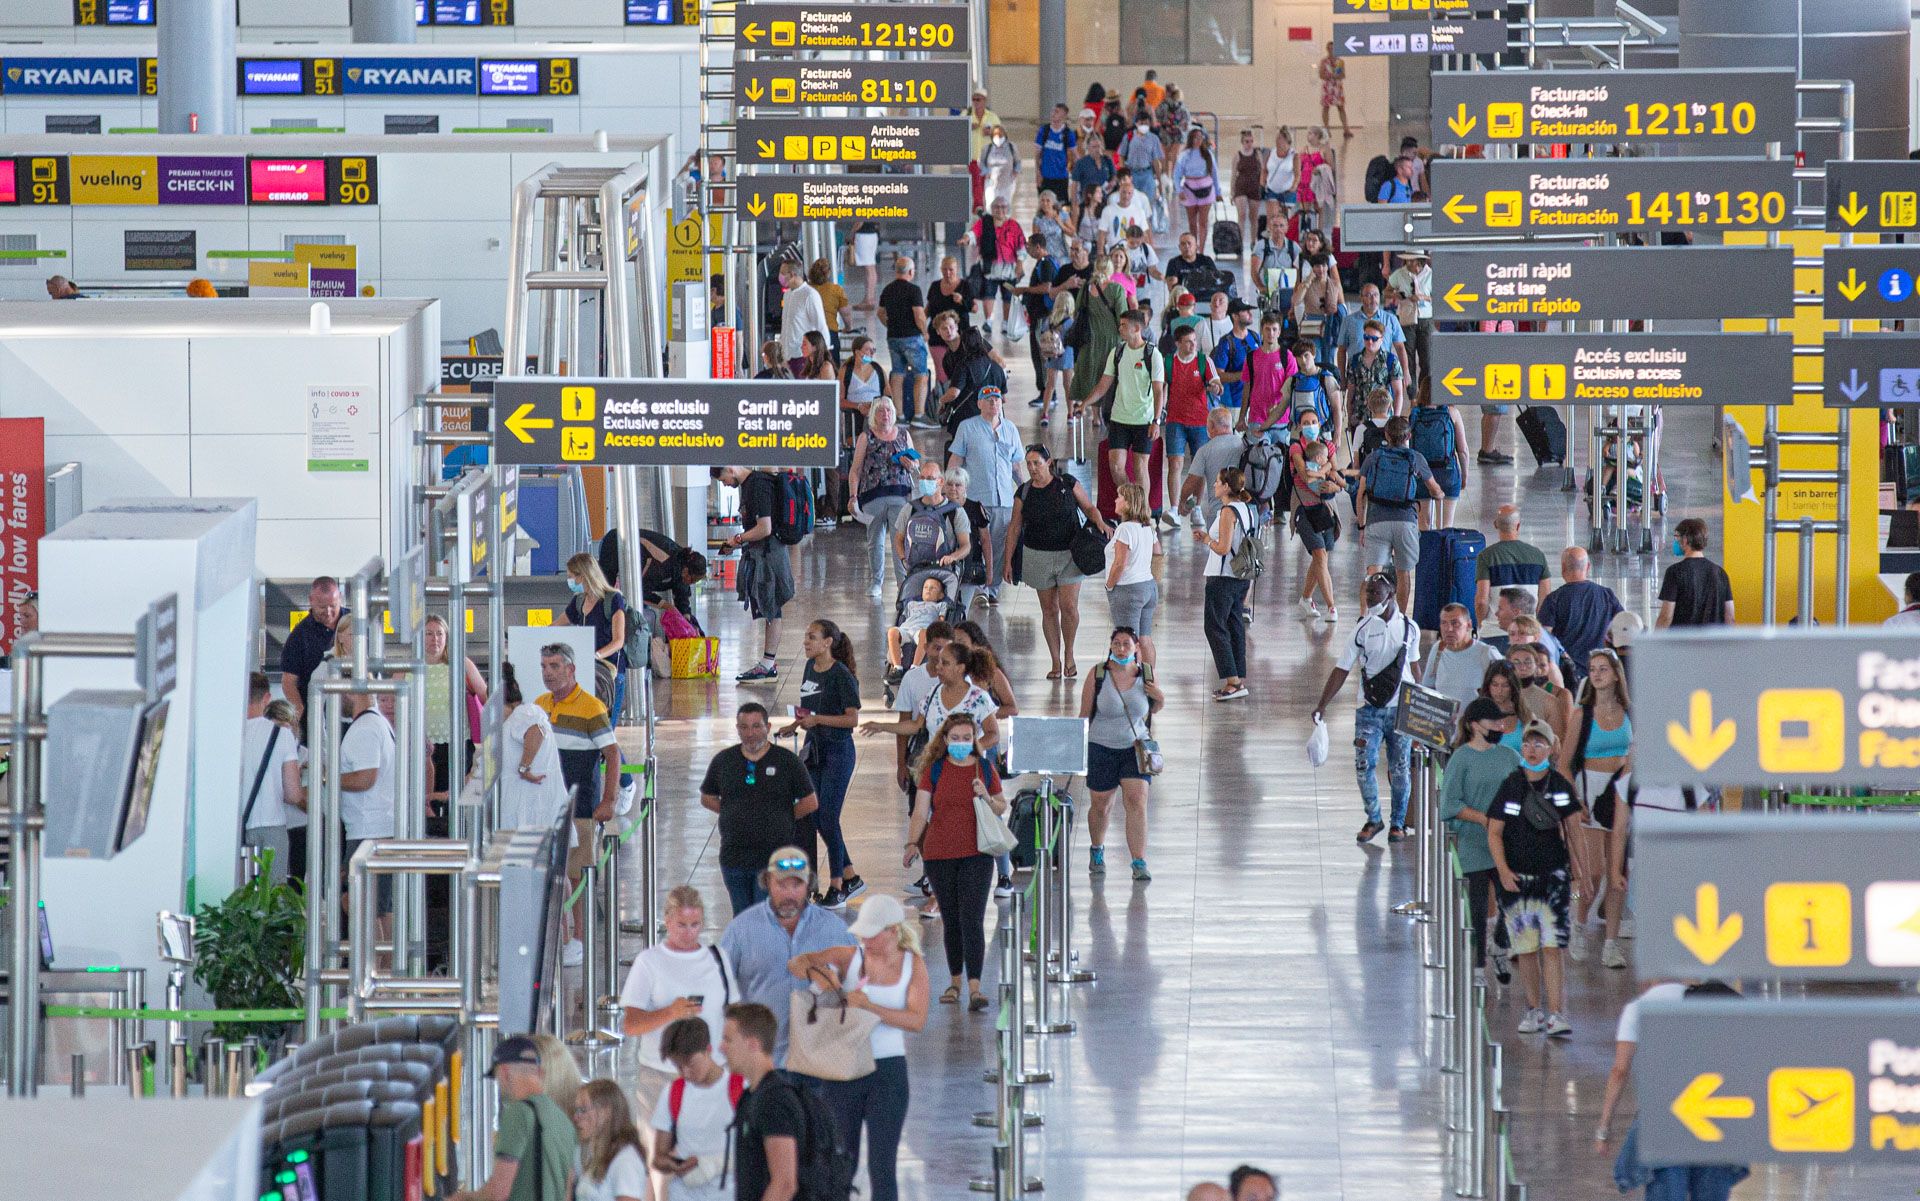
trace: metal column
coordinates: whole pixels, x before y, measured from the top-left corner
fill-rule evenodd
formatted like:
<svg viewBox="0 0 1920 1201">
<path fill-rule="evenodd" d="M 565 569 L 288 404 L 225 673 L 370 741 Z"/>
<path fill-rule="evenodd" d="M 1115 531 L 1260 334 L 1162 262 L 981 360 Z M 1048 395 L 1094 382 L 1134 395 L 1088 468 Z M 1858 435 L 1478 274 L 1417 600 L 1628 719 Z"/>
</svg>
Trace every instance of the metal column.
<svg viewBox="0 0 1920 1201">
<path fill-rule="evenodd" d="M 350 0 L 352 42 L 360 43 L 413 44 L 417 39 L 413 0 Z M 164 7 L 170 7 L 181 0 L 166 0 Z"/>
<path fill-rule="evenodd" d="M 160 133 L 165 134 L 235 134 L 236 61 L 235 42 L 236 12 L 232 0 L 166 0 L 157 10 L 157 93 Z M 407 4 L 409 22 L 412 5 Z"/>
</svg>

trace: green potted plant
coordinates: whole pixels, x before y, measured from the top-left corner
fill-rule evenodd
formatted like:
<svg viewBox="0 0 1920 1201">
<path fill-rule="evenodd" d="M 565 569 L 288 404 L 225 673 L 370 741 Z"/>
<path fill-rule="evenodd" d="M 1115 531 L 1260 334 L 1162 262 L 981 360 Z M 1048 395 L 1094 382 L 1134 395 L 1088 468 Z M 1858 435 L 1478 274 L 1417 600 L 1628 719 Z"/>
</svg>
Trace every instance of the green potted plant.
<svg viewBox="0 0 1920 1201">
<path fill-rule="evenodd" d="M 259 874 L 217 904 L 202 906 L 196 916 L 194 978 L 210 992 L 215 1006 L 222 1009 L 267 1009 L 298 1008 L 304 1001 L 297 984 L 302 968 L 306 921 L 304 894 L 296 886 L 273 883 L 271 850 L 264 857 Z M 263 1044 L 279 1041 L 295 1024 L 217 1023 L 215 1033 L 230 1041 L 255 1035 Z"/>
</svg>

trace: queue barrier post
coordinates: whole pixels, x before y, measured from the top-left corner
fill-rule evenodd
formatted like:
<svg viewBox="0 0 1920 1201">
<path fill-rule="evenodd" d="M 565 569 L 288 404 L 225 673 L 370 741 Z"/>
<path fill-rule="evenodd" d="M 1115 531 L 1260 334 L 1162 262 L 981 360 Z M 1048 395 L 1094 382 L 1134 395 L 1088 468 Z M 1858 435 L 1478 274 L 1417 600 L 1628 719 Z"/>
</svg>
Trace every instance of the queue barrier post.
<svg viewBox="0 0 1920 1201">
<path fill-rule="evenodd" d="M 620 927 L 619 917 L 621 868 L 620 841 L 606 826 L 597 826 L 604 853 L 600 860 L 600 903 L 604 918 L 601 941 L 602 963 L 601 987 L 597 992 L 589 988 L 584 998 L 587 1003 L 587 1021 L 615 1043 L 621 1042 L 622 1010 L 619 994 L 623 978 L 620 951 Z M 591 898 L 585 898 L 582 904 L 592 904 Z"/>
<path fill-rule="evenodd" d="M 1416 884 L 1414 897 L 1393 906 L 1390 911 L 1396 915 L 1414 918 L 1423 923 L 1429 920 L 1431 897 L 1430 867 L 1427 846 L 1429 837 L 1422 802 L 1422 786 L 1428 761 L 1426 747 L 1416 742 L 1410 751 L 1413 778 L 1409 809 L 1416 813 L 1415 825 L 1417 833 Z"/>
<path fill-rule="evenodd" d="M 1051 920 L 1053 925 L 1051 966 L 1046 978 L 1053 983 L 1067 985 L 1094 982 L 1096 972 L 1077 967 L 1078 954 L 1073 949 L 1073 914 L 1070 875 L 1073 847 L 1074 814 L 1070 798 L 1062 798 L 1053 792 L 1051 776 L 1043 781 L 1046 807 L 1057 812 L 1057 853 L 1053 858 L 1053 868 L 1056 873 Z"/>
<path fill-rule="evenodd" d="M 600 946 L 601 936 L 596 893 L 600 866 L 596 859 L 584 866 L 582 884 L 577 895 L 580 935 L 584 951 L 582 972 L 581 1003 L 581 1026 L 567 1035 L 565 1041 L 572 1046 L 601 1047 L 617 1044 L 619 1040 L 601 1030 L 596 1019 L 596 1007 L 599 996 Z"/>
<path fill-rule="evenodd" d="M 1033 957 L 1034 1010 L 1032 1020 L 1024 1024 L 1024 1032 L 1044 1035 L 1074 1032 L 1076 1025 L 1071 1019 L 1054 1017 L 1052 995 L 1049 985 L 1049 960 L 1063 949 L 1054 945 L 1060 923 L 1052 916 L 1067 886 L 1066 812 L 1052 792 L 1050 779 L 1045 779 L 1042 790 L 1043 838 L 1039 851 L 1040 859 L 1033 872 L 1034 910 L 1030 921 L 1022 922 L 1020 938 L 1025 939 L 1030 928 L 1035 934 Z"/>
</svg>

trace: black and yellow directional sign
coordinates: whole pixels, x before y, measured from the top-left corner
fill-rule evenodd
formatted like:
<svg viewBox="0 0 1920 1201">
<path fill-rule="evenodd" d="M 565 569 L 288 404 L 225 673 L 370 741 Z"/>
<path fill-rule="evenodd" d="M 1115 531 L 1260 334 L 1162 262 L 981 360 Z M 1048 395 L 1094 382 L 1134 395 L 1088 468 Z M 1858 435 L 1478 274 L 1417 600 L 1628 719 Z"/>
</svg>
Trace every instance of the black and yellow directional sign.
<svg viewBox="0 0 1920 1201">
<path fill-rule="evenodd" d="M 1430 170 L 1434 233 L 1602 232 L 1637 228 L 1777 230 L 1790 224 L 1793 191 L 1792 162 L 1726 157 L 1576 160 L 1433 160 Z"/>
<path fill-rule="evenodd" d="M 1490 19 L 1470 20 L 1436 20 L 1431 23 L 1413 22 L 1359 23 L 1336 22 L 1333 27 L 1333 42 L 1340 51 L 1353 56 L 1425 56 L 1455 54 L 1496 54 L 1504 52 L 1508 47 L 1509 27 L 1504 20 Z"/>
<path fill-rule="evenodd" d="M 1911 979 L 1920 974 L 1920 875 L 1911 846 L 1914 824 L 1908 816 L 1865 814 L 1838 820 L 1829 815 L 1667 813 L 1641 808 L 1635 810 L 1635 965 L 1641 977 L 1738 980 L 1770 976 L 1812 979 Z"/>
<path fill-rule="evenodd" d="M 1698 333 L 1638 334 L 1437 333 L 1431 338 L 1435 395 L 1445 403 L 1610 405 L 1621 404 L 1721 405 L 1737 403 L 1791 403 L 1792 343 L 1791 335 Z"/>
<path fill-rule="evenodd" d="M 1792 70 L 1701 69 L 1687 70 L 1645 70 L 1521 72 L 1446 72 L 1433 75 L 1433 135 L 1435 142 L 1506 144 L 1596 141 L 1742 143 L 1791 141 L 1797 111 Z"/>
<path fill-rule="evenodd" d="M 1332 0 L 1335 16 L 1370 14 L 1383 14 L 1413 16 L 1482 14 L 1505 13 L 1506 7 L 1505 0 Z"/>
<path fill-rule="evenodd" d="M 1829 407 L 1881 408 L 1920 405 L 1920 339 L 1911 334 L 1860 334 L 1845 338 L 1828 338 L 1823 349 L 1824 403 Z"/>
<path fill-rule="evenodd" d="M 742 177 L 739 181 L 739 201 L 744 219 L 771 221 L 794 220 L 896 220 L 930 222 L 964 222 L 968 217 L 971 198 L 969 180 L 965 175 L 919 176 L 893 174 L 772 174 Z"/>
<path fill-rule="evenodd" d="M 794 117 L 742 117 L 736 124 L 739 159 L 744 164 L 840 164 L 904 166 L 964 166 L 969 160 L 969 120 L 964 117 L 915 117 L 837 118 L 792 116 Z"/>
<path fill-rule="evenodd" d="M 1880 627 L 1835 629 L 1741 627 L 1647 632 L 1634 646 L 1635 658 L 1660 663 L 1660 670 L 1635 677 L 1635 779 L 1662 783 L 1763 786 L 1791 783 L 1803 785 L 1911 787 L 1920 773 L 1920 634 Z M 1780 391 L 1756 369 L 1747 404 Z"/>
<path fill-rule="evenodd" d="M 1864 233 L 1869 232 L 1920 233 L 1920 160 L 1881 160 L 1837 161 L 1828 162 L 1825 190 L 1825 228 L 1830 231 Z"/>
<path fill-rule="evenodd" d="M 1829 318 L 1880 319 L 1920 318 L 1920 298 L 1916 297 L 1916 276 L 1920 274 L 1920 245 L 1886 245 L 1859 247 L 1828 247 L 1824 253 L 1824 315 Z"/>
<path fill-rule="evenodd" d="M 1441 321 L 1496 319 L 1528 320 L 1786 318 L 1794 316 L 1792 251 L 1754 247 L 1677 247 L 1660 249 L 1656 260 L 1643 248 L 1519 248 L 1490 251 L 1438 249 L 1433 258 L 1434 313 Z M 1648 287 L 1650 270 L 1660 278 L 1658 287 Z"/>
<path fill-rule="evenodd" d="M 453 572 L 461 582 L 473 582 L 490 576 L 493 533 L 498 512 L 494 480 L 490 471 L 474 470 L 465 474 L 452 488 L 449 497 L 454 503 L 456 546 L 453 561 Z"/>
<path fill-rule="evenodd" d="M 1770 1001 L 1697 996 L 1643 1001 L 1634 1076 L 1639 1103 L 1639 1149 L 1642 1162 L 1662 1164 L 1743 1164 L 1762 1160 L 1836 1163 L 1845 1159 L 1920 1164 L 1920 1009 L 1911 1000 L 1814 999 Z"/>
<path fill-rule="evenodd" d="M 837 387 L 831 381 L 621 379 L 525 376 L 504 378 L 496 382 L 492 449 L 495 463 L 537 466 L 574 465 L 832 467 L 838 462 Z"/>
<path fill-rule="evenodd" d="M 829 6 L 794 3 L 742 3 L 734 9 L 736 35 L 745 49 L 781 51 L 808 50 L 893 51 L 966 54 L 969 48 L 968 6 L 961 4 L 923 4 L 863 3 Z"/>
<path fill-rule="evenodd" d="M 758 61 L 736 65 L 734 83 L 739 102 L 755 110 L 791 108 L 807 106 L 871 106 L 904 109 L 944 108 L 957 109 L 966 106 L 969 91 L 965 61 L 808 61 Z"/>
</svg>

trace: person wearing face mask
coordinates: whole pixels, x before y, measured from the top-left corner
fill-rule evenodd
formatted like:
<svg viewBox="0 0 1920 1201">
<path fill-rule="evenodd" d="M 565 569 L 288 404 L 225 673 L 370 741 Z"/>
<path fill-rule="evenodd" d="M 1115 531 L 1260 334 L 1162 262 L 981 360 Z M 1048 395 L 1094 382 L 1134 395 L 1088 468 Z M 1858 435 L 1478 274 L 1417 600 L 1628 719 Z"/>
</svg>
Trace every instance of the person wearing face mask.
<svg viewBox="0 0 1920 1201">
<path fill-rule="evenodd" d="M 1120 143 L 1119 158 L 1138 192 L 1150 198 L 1157 197 L 1157 180 L 1164 168 L 1165 152 L 1149 118 L 1141 116 Z"/>
<path fill-rule="evenodd" d="M 1530 642 L 1509 647 L 1508 656 L 1521 690 L 1521 697 L 1528 711 L 1551 724 L 1558 740 L 1563 742 L 1572 736 L 1572 716 L 1574 708 L 1571 691 L 1552 681 L 1549 654 L 1543 646 Z"/>
<path fill-rule="evenodd" d="M 931 458 L 920 460 L 914 500 L 894 519 L 893 550 L 908 574 L 930 563 L 946 567 L 968 558 L 972 544 L 972 533 L 966 513 L 944 497 L 942 471 L 939 463 Z"/>
<path fill-rule="evenodd" d="M 964 980 L 970 1013 L 984 1010 L 991 1004 L 981 987 L 986 945 L 984 919 L 994 880 L 994 859 L 978 849 L 975 798 L 984 799 L 996 814 L 1006 814 L 1007 804 L 999 775 L 979 750 L 980 727 L 969 712 L 950 712 L 936 728 L 915 767 L 916 801 L 902 860 L 904 868 L 922 859 L 940 909 L 950 985 L 940 995 L 941 1004 L 958 1003 Z"/>
<path fill-rule="evenodd" d="M 988 207 L 1000 204 L 1011 205 L 1022 164 L 1018 150 L 1008 137 L 1004 128 L 996 123 L 989 131 L 980 153 L 979 167 L 983 182 L 983 203 Z"/>
<path fill-rule="evenodd" d="M 1471 932 L 1475 969 L 1483 974 L 1487 961 L 1487 927 L 1496 874 L 1487 836 L 1488 819 L 1501 786 L 1521 765 L 1520 754 L 1500 741 L 1507 716 L 1491 698 L 1477 697 L 1465 707 L 1442 780 L 1439 814 L 1456 835 L 1456 854 L 1467 883 L 1471 918 Z M 1509 983 L 1508 940 L 1504 924 L 1494 928 L 1494 965 L 1496 978 L 1501 984 Z"/>
<path fill-rule="evenodd" d="M 1141 662 L 1139 641 L 1134 629 L 1119 625 L 1111 634 L 1106 661 L 1091 672 L 1083 687 L 1079 717 L 1087 720 L 1089 873 L 1097 877 L 1105 874 L 1104 843 L 1113 796 L 1117 790 L 1122 798 L 1132 878 L 1139 883 L 1152 880 L 1146 860 L 1148 829 L 1147 809 L 1151 779 L 1140 763 L 1138 743 L 1151 738 L 1151 717 L 1164 706 L 1165 697 L 1153 680 L 1152 668 Z"/>
<path fill-rule="evenodd" d="M 1566 778 L 1551 766 L 1556 737 L 1545 721 L 1530 722 L 1522 735 L 1521 766 L 1500 785 L 1487 821 L 1487 838 L 1499 888 L 1497 900 L 1529 1007 L 1518 1025 L 1519 1032 L 1565 1036 L 1573 1031 L 1566 1015 L 1564 969 L 1559 953 L 1568 940 L 1570 890 L 1577 903 L 1580 887 L 1569 882 L 1585 875 L 1578 832 L 1581 809 Z"/>
<path fill-rule="evenodd" d="M 570 626 L 592 626 L 595 643 L 595 691 L 618 723 L 623 708 L 628 664 L 624 652 L 629 614 L 623 594 L 612 587 L 602 572 L 595 555 L 582 552 L 567 560 L 566 586 L 571 597 L 563 615 L 562 624 Z"/>
<path fill-rule="evenodd" d="M 1397 607 L 1395 579 L 1379 572 L 1368 577 L 1364 590 L 1366 611 L 1329 674 L 1313 716 L 1317 722 L 1356 666 L 1361 670 L 1361 701 L 1355 716 L 1355 768 L 1367 819 L 1355 839 L 1366 844 L 1386 828 L 1390 842 L 1401 842 L 1415 833 L 1405 822 L 1411 789 L 1410 740 L 1395 727 L 1402 684 L 1414 682 L 1413 665 L 1418 653 L 1419 627 Z M 1382 824 L 1376 782 L 1380 746 L 1386 743 L 1391 789 L 1391 825 Z"/>
</svg>

